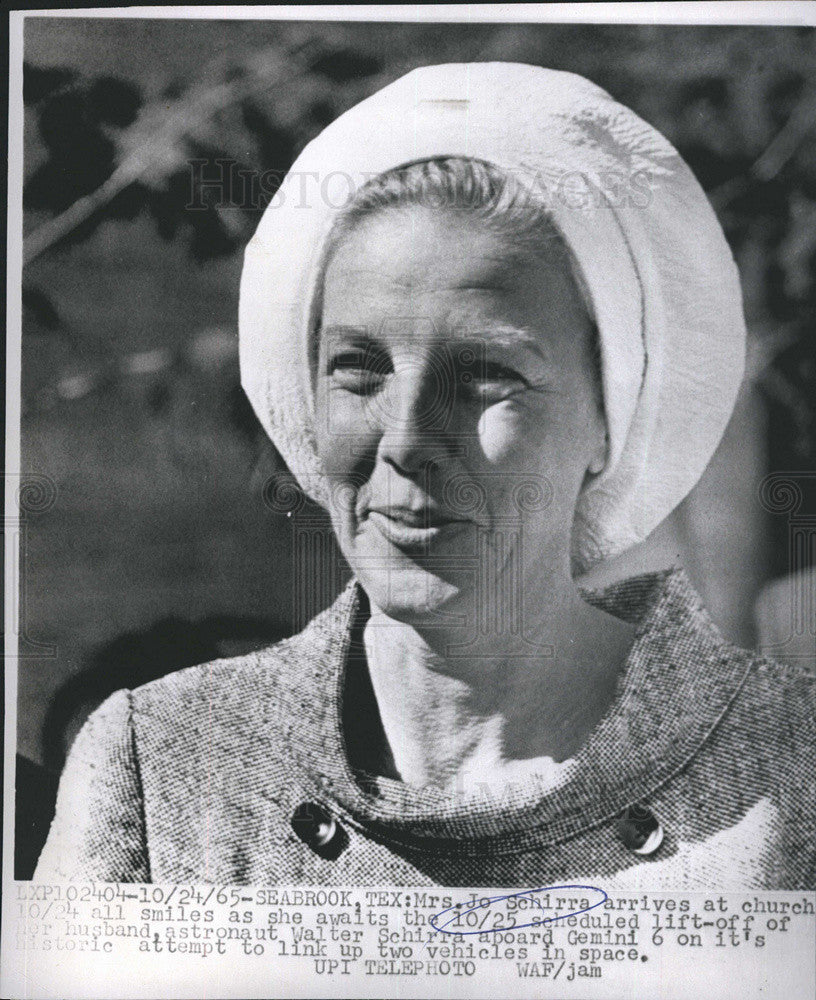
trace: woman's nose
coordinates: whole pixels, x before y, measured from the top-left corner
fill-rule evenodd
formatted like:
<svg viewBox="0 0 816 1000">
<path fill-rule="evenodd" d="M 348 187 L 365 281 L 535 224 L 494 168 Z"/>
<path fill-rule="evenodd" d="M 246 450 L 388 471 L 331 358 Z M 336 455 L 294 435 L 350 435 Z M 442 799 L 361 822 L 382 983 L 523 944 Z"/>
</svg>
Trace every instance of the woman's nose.
<svg viewBox="0 0 816 1000">
<path fill-rule="evenodd" d="M 405 472 L 414 472 L 444 456 L 449 449 L 454 400 L 452 380 L 444 364 L 432 357 L 415 357 L 396 366 L 386 391 L 376 397 L 371 415 L 377 423 L 380 434 L 378 449 L 379 457 Z"/>
</svg>

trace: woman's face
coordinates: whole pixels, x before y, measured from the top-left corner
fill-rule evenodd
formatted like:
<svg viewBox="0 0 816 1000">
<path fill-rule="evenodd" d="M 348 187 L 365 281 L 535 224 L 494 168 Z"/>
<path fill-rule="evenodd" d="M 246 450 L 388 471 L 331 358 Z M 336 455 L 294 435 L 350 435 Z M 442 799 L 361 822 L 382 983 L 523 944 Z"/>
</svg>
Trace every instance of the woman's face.
<svg viewBox="0 0 816 1000">
<path fill-rule="evenodd" d="M 316 424 L 319 456 L 333 489 L 331 517 L 343 553 L 373 603 L 391 617 L 415 624 L 476 623 L 505 591 L 512 607 L 519 601 L 518 587 L 570 581 L 570 536 L 577 497 L 588 475 L 601 470 L 605 457 L 604 424 L 593 370 L 591 324 L 564 259 L 514 251 L 506 239 L 463 215 L 413 208 L 385 210 L 363 221 L 339 244 L 326 269 L 316 382 Z"/>
</svg>

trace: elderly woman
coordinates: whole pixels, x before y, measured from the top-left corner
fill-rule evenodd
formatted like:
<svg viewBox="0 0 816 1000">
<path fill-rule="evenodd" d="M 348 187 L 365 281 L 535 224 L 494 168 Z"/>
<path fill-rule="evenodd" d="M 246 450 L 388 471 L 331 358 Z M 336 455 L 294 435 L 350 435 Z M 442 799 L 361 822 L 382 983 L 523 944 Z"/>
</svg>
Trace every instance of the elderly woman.
<svg viewBox="0 0 816 1000">
<path fill-rule="evenodd" d="M 240 314 L 243 383 L 259 417 L 305 492 L 325 506 L 354 579 L 300 634 L 255 654 L 186 670 L 106 701 L 76 740 L 62 779 L 57 814 L 36 876 L 129 880 L 534 887 L 578 880 L 607 888 L 803 888 L 816 886 L 812 678 L 725 643 L 679 569 L 626 580 L 599 592 L 578 587 L 579 573 L 639 542 L 675 507 L 703 473 L 728 419 L 742 374 L 744 327 L 736 268 L 713 212 L 687 167 L 663 136 L 578 75 L 497 63 L 427 67 L 396 81 L 339 118 L 303 151 L 246 251 Z"/>
</svg>

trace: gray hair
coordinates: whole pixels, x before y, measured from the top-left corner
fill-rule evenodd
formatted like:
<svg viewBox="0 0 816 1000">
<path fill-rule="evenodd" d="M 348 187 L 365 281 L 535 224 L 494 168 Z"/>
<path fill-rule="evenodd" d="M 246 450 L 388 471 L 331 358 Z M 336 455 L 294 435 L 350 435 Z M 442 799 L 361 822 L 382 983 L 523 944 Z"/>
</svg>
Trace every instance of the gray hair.
<svg viewBox="0 0 816 1000">
<path fill-rule="evenodd" d="M 542 198 L 510 173 L 486 161 L 460 156 L 452 156 L 415 162 L 375 175 L 354 192 L 335 220 L 324 248 L 322 274 L 335 251 L 361 221 L 387 209 L 422 207 L 432 211 L 453 211 L 478 220 L 486 227 L 505 238 L 514 250 L 566 263 L 592 326 L 591 350 L 596 387 L 602 404 L 600 344 L 591 297 L 585 280 L 572 251 L 557 228 Z M 316 332 L 322 310 L 322 281 L 313 314 Z"/>
</svg>

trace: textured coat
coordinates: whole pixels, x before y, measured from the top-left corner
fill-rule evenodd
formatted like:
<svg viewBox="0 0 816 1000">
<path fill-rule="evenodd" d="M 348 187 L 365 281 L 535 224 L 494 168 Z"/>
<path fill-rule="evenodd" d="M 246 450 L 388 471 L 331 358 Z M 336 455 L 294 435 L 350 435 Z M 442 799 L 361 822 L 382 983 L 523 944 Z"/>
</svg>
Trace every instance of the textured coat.
<svg viewBox="0 0 816 1000">
<path fill-rule="evenodd" d="M 61 780 L 57 813 L 35 877 L 127 881 L 424 885 L 536 887 L 579 880 L 606 889 L 816 889 L 814 677 L 804 669 L 780 664 L 724 643 L 681 571 L 638 577 L 586 595 L 590 602 L 636 625 L 636 642 L 625 664 L 613 706 L 576 757 L 563 783 L 545 790 L 533 782 L 473 801 L 351 771 L 341 722 L 342 696 L 354 622 L 359 620 L 361 593 L 354 582 L 300 634 L 257 653 L 183 670 L 133 691 L 118 691 L 94 713 L 76 740 Z M 664 829 L 662 846 L 645 858 L 622 843 L 615 818 L 634 801 L 647 807 Z M 316 803 L 337 821 L 336 851 L 317 851 L 296 835 L 290 820 L 300 803 Z"/>
</svg>

